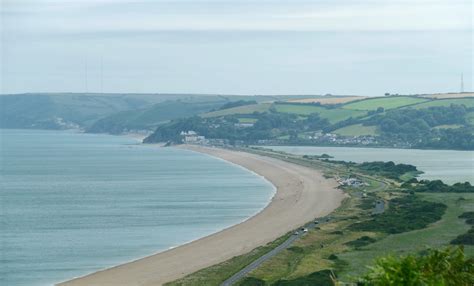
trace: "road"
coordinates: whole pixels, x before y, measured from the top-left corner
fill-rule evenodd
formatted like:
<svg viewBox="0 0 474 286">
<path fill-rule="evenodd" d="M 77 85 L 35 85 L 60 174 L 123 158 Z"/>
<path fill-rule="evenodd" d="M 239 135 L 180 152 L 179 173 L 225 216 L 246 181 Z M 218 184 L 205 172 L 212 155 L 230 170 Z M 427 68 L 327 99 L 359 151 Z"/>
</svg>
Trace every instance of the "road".
<svg viewBox="0 0 474 286">
<path fill-rule="evenodd" d="M 228 286 L 232 285 L 239 280 L 243 278 L 250 272 L 254 270 L 258 267 L 263 263 L 282 251 L 286 249 L 291 246 L 293 242 L 307 233 L 298 229 L 298 234 L 291 235 L 288 239 L 278 246 L 272 250 L 260 257 L 232 276 L 223 282 L 220 286 Z M 321 224 L 327 223 L 330 219 L 330 215 L 325 217 L 319 218 L 316 220 L 320 223 L 316 224 L 315 222 L 309 223 L 303 227 L 310 230 Z"/>
<path fill-rule="evenodd" d="M 223 282 L 220 286 L 231 286 L 239 280 L 243 278 L 249 273 L 257 268 L 263 263 L 279 253 L 284 250 L 291 246 L 295 240 L 306 234 L 300 230 L 298 234 L 294 234 L 281 244 L 272 250 L 260 257 L 232 276 Z M 330 215 L 325 217 L 317 218 L 318 224 L 314 222 L 309 223 L 303 227 L 310 229 L 314 229 L 318 225 L 326 223 L 330 220 Z M 376 192 L 386 189 L 387 185 L 385 181 L 377 179 L 365 175 L 357 174 L 363 177 L 372 179 L 377 181 L 381 184 L 377 187 L 371 191 Z M 373 211 L 374 214 L 379 214 L 385 212 L 385 202 L 382 200 L 378 200 Z M 282 160 L 292 162 L 289 160 L 284 160 L 289 158 L 287 156 Z"/>
</svg>

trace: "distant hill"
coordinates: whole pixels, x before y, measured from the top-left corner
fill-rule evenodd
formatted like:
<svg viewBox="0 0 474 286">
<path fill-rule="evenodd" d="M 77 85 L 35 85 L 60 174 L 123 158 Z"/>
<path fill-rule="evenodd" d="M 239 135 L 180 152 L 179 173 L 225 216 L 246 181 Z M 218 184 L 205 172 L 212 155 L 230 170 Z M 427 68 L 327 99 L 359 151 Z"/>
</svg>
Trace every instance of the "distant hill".
<svg viewBox="0 0 474 286">
<path fill-rule="evenodd" d="M 226 139 L 229 143 L 238 142 L 245 144 L 296 145 L 367 146 L 474 150 L 474 97 L 463 97 L 441 98 L 421 96 L 348 97 L 320 96 L 315 97 L 274 101 L 227 108 L 202 114 L 198 117 L 176 119 L 167 124 L 159 126 L 155 132 L 147 138 L 145 142 L 168 141 L 180 141 L 180 131 L 193 130 L 211 139 Z"/>
</svg>

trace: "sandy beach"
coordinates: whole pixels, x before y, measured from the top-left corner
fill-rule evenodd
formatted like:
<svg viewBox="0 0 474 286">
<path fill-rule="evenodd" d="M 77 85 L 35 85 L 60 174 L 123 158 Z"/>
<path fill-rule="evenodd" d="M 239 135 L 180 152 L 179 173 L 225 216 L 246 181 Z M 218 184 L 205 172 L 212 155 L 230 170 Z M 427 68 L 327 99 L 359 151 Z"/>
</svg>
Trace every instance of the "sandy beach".
<svg viewBox="0 0 474 286">
<path fill-rule="evenodd" d="M 175 248 L 140 259 L 65 282 L 58 285 L 82 285 L 86 286 L 105 285 L 159 285 L 179 278 L 196 271 L 250 251 L 275 239 L 317 217 L 327 215 L 340 205 L 344 197 L 343 191 L 336 189 L 337 183 L 331 179 L 326 179 L 316 170 L 270 158 L 242 152 L 213 148 L 208 148 L 193 146 L 183 146 L 182 148 L 203 153 L 223 159 L 248 169 L 266 178 L 276 187 L 277 191 L 269 205 L 256 215 L 241 223 L 216 233 Z"/>
</svg>

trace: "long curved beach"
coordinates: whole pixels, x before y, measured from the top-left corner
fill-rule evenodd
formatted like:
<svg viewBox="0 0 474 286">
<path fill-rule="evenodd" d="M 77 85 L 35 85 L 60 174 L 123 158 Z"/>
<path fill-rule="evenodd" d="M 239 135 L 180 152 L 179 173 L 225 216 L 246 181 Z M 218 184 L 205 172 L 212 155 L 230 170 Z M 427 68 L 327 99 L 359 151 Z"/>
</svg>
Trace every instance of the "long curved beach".
<svg viewBox="0 0 474 286">
<path fill-rule="evenodd" d="M 137 260 L 94 273 L 59 284 L 71 286 L 82 285 L 86 286 L 139 285 L 159 285 L 179 278 L 203 268 L 216 264 L 231 258 L 248 252 L 257 247 L 272 241 L 290 231 L 317 217 L 327 215 L 340 205 L 344 197 L 344 193 L 336 188 L 337 184 L 334 180 L 324 178 L 321 173 L 316 170 L 271 158 L 248 153 L 214 148 L 208 148 L 193 146 L 184 146 L 184 148 L 214 156 L 239 165 L 263 176 L 275 186 L 277 191 L 268 206 L 256 215 L 241 223 L 216 233 L 181 246 Z"/>
</svg>

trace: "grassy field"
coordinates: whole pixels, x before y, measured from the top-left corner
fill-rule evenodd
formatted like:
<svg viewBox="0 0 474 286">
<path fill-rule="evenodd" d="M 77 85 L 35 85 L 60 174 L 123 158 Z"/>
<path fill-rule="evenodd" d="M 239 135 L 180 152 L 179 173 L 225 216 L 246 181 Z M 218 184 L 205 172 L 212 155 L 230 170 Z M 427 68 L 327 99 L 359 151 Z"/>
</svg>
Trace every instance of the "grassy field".
<svg viewBox="0 0 474 286">
<path fill-rule="evenodd" d="M 468 122 L 472 125 L 474 125 L 474 112 L 470 112 L 465 116 L 467 117 L 465 117 Z"/>
<path fill-rule="evenodd" d="M 307 98 L 303 99 L 289 100 L 289 102 L 306 103 L 319 103 L 323 105 L 328 104 L 336 104 L 347 103 L 352 101 L 359 100 L 366 98 L 367 97 L 361 96 L 344 96 L 339 97 L 333 96 L 325 96 L 323 97 Z"/>
<path fill-rule="evenodd" d="M 313 113 L 317 113 L 323 118 L 327 118 L 330 123 L 336 123 L 343 120 L 347 119 L 351 117 L 356 117 L 361 116 L 366 114 L 366 111 L 352 110 L 347 110 L 338 108 L 336 109 L 327 109 L 323 107 L 314 105 L 306 105 L 300 104 L 302 105 L 292 104 L 279 104 L 274 105 L 277 112 L 288 113 L 292 113 L 302 115 L 308 115 Z"/>
<path fill-rule="evenodd" d="M 363 100 L 352 103 L 346 104 L 342 107 L 345 109 L 354 110 L 375 110 L 379 107 L 383 107 L 385 110 L 397 108 L 410 105 L 417 104 L 428 101 L 427 99 L 414 97 L 404 97 L 399 96 L 395 97 L 384 97 L 368 99 Z"/>
<path fill-rule="evenodd" d="M 259 247 L 248 253 L 240 256 L 237 256 L 229 260 L 207 268 L 201 270 L 184 277 L 178 280 L 164 284 L 167 286 L 199 286 L 220 285 L 223 281 L 239 271 L 259 257 L 268 252 L 286 240 L 291 234 L 288 234 L 264 246 Z"/>
<path fill-rule="evenodd" d="M 271 106 L 271 103 L 262 103 L 260 104 L 254 104 L 250 105 L 242 106 L 220 110 L 215 111 L 206 113 L 201 115 L 201 116 L 206 118 L 211 117 L 216 117 L 235 114 L 250 114 L 254 112 L 264 112 L 268 111 Z"/>
<path fill-rule="evenodd" d="M 446 124 L 442 125 L 439 125 L 432 128 L 439 129 L 455 129 L 463 127 L 463 125 L 457 124 Z"/>
<path fill-rule="evenodd" d="M 357 274 L 359 274 L 365 270 L 361 265 L 370 265 L 376 257 L 387 255 L 389 251 L 395 255 L 401 255 L 424 250 L 427 247 L 439 247 L 447 244 L 459 234 L 464 233 L 470 228 L 465 222 L 457 217 L 465 211 L 474 211 L 474 194 L 461 194 L 455 193 L 451 194 L 443 193 L 427 193 L 420 195 L 423 199 L 446 204 L 448 208 L 442 219 L 427 228 L 399 234 L 391 235 L 384 238 L 359 250 L 350 251 L 337 256 L 348 264 L 340 274 L 345 279 Z M 466 254 L 472 257 L 474 256 L 474 246 L 465 246 Z M 465 200 L 457 200 L 461 197 L 465 198 Z"/>
<path fill-rule="evenodd" d="M 449 106 L 452 104 L 456 104 L 460 105 L 462 104 L 466 106 L 467 107 L 474 107 L 474 98 L 459 98 L 455 99 L 442 99 L 430 101 L 414 105 L 413 108 L 417 108 L 418 109 L 431 107 L 436 106 Z"/>
<path fill-rule="evenodd" d="M 258 120 L 255 118 L 248 118 L 242 117 L 244 118 L 238 118 L 240 124 L 241 123 L 254 123 Z"/>
<path fill-rule="evenodd" d="M 336 130 L 332 132 L 343 136 L 356 136 L 373 135 L 373 136 L 377 135 L 377 130 L 376 126 L 364 126 L 361 124 L 355 124 L 353 125 L 347 126 Z"/>
</svg>

